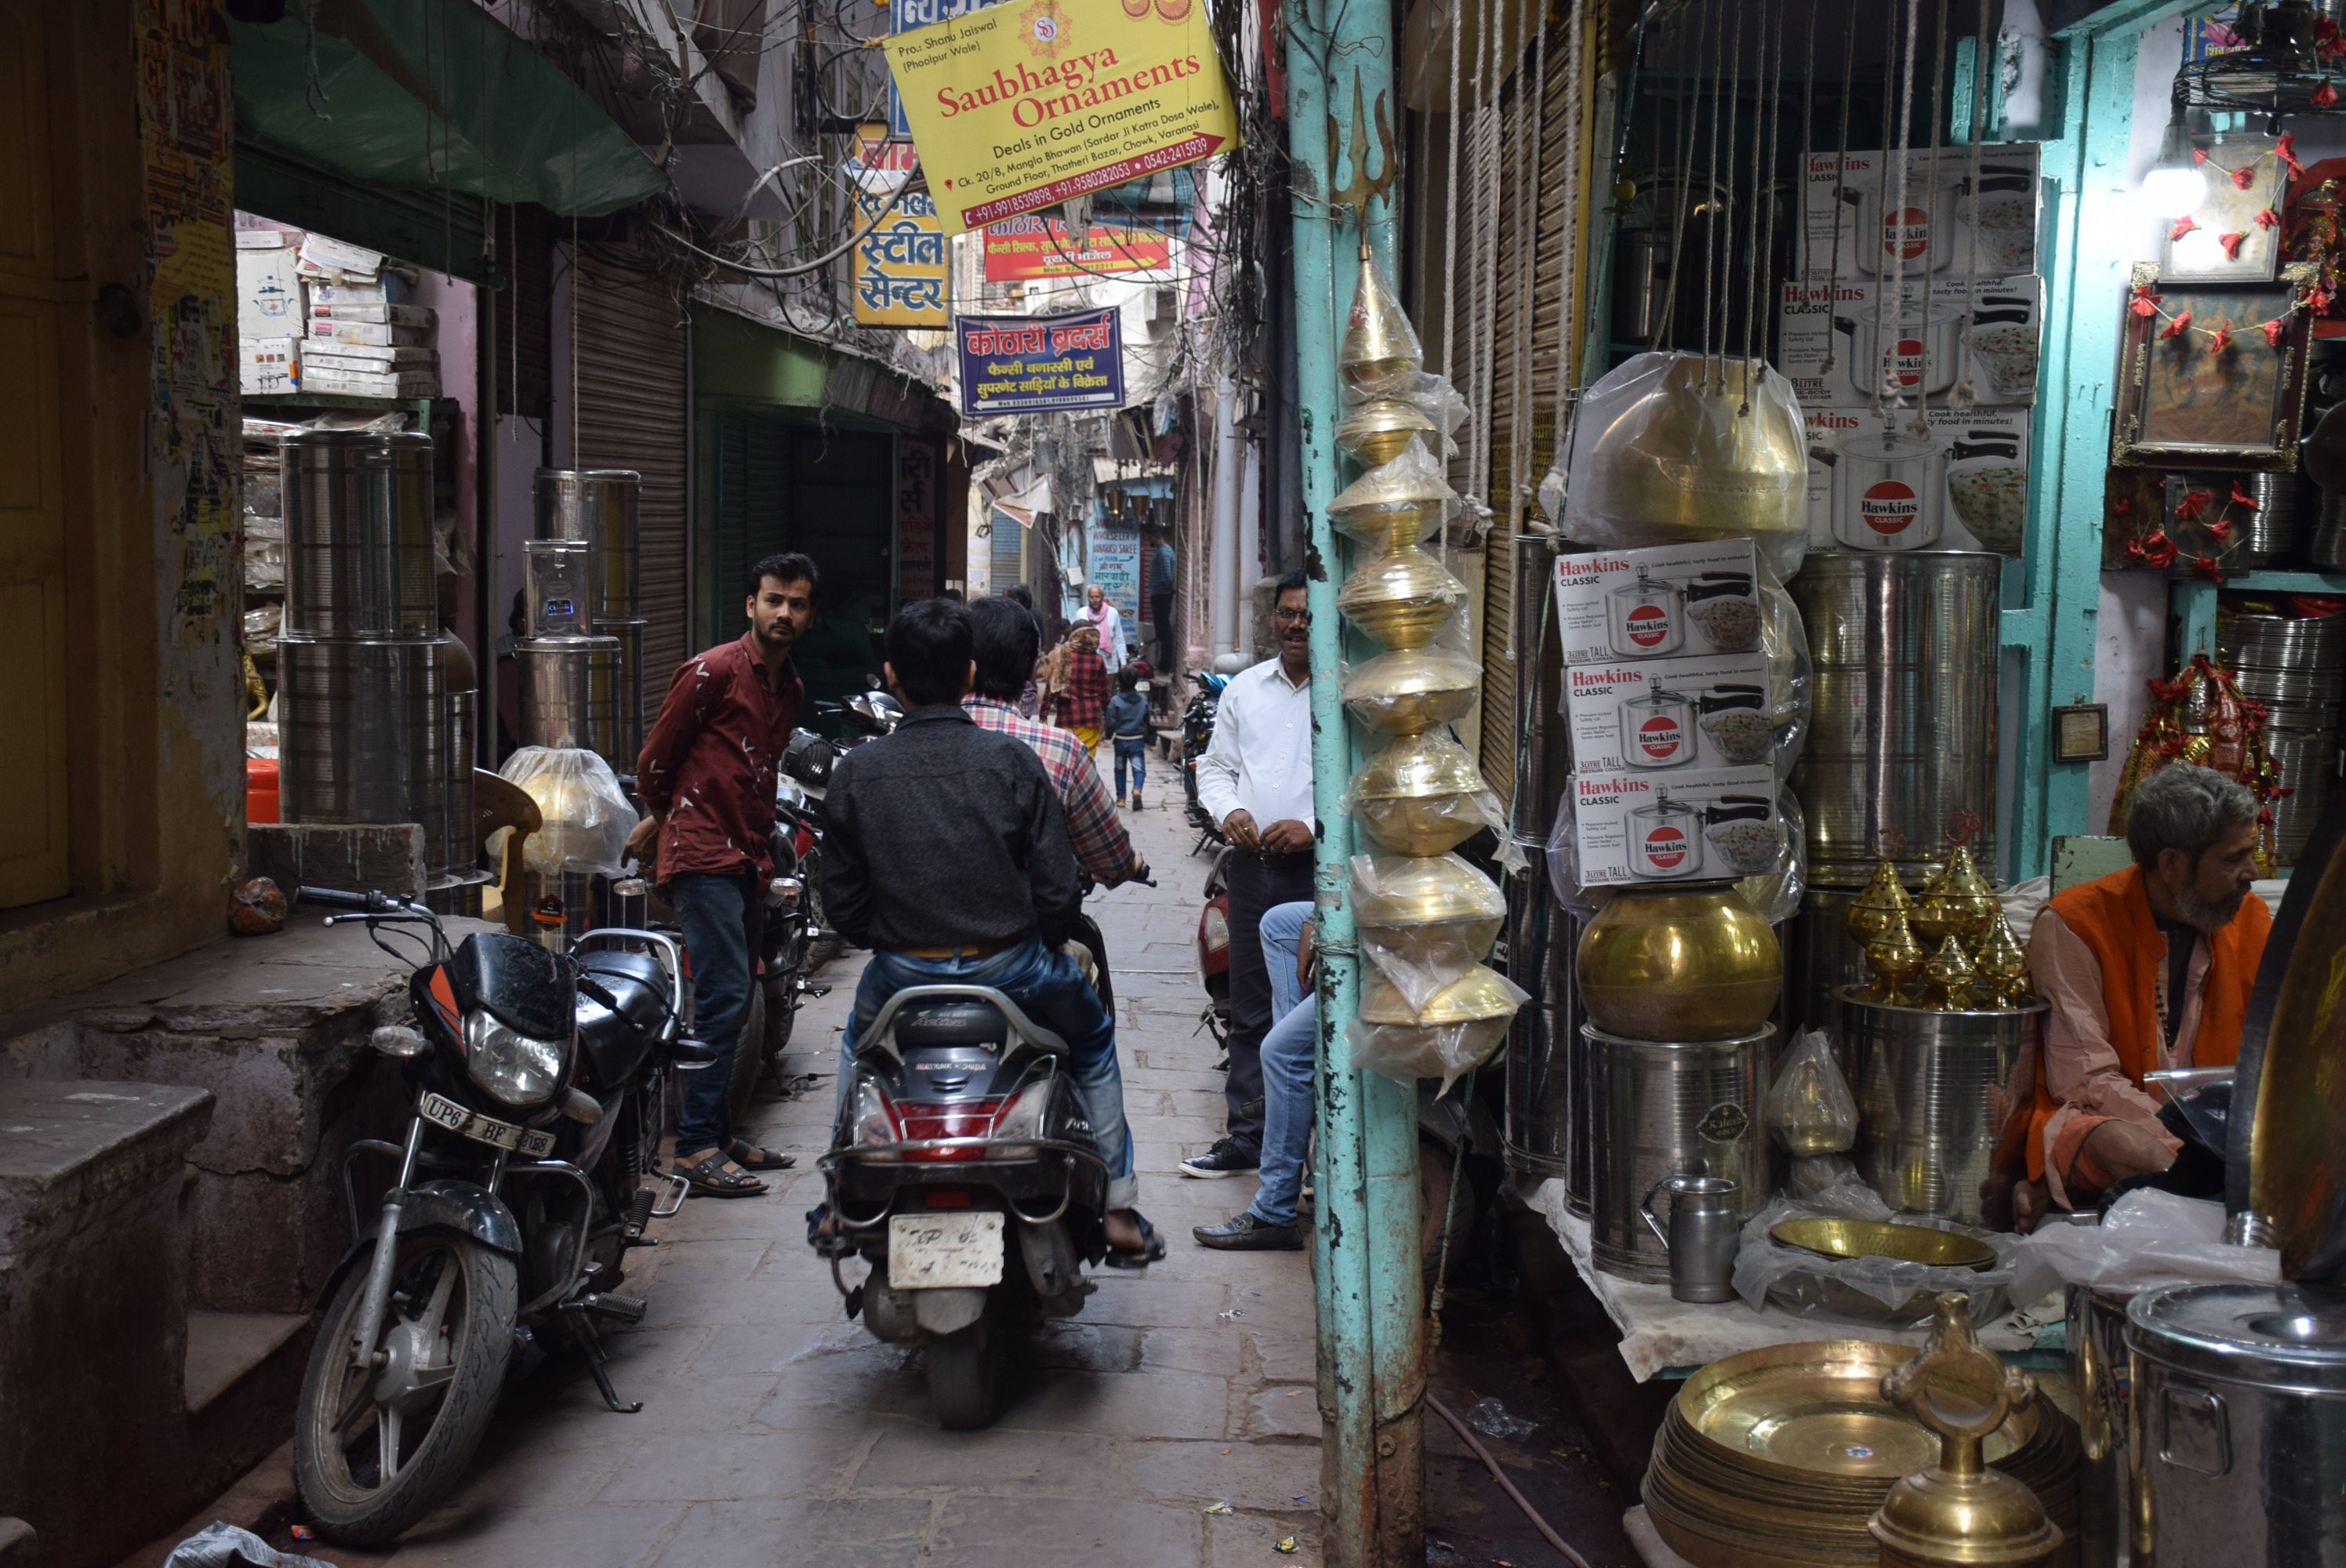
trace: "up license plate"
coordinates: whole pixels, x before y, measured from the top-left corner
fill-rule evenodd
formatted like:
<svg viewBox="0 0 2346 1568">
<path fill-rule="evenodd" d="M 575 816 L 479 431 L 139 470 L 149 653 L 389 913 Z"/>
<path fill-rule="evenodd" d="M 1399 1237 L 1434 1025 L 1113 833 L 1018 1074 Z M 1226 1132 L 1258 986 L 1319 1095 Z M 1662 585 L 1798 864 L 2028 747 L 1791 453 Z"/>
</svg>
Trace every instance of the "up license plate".
<svg viewBox="0 0 2346 1568">
<path fill-rule="evenodd" d="M 550 1133 L 527 1129 L 476 1113 L 437 1094 L 426 1092 L 418 1109 L 424 1119 L 471 1140 L 514 1151 L 533 1158 L 545 1158 L 554 1153 L 555 1138 Z"/>
<path fill-rule="evenodd" d="M 893 1289 L 991 1286 L 1002 1280 L 1004 1264 L 1004 1216 L 999 1212 L 974 1211 L 959 1213 L 898 1214 L 890 1218 L 889 1285 Z"/>
</svg>

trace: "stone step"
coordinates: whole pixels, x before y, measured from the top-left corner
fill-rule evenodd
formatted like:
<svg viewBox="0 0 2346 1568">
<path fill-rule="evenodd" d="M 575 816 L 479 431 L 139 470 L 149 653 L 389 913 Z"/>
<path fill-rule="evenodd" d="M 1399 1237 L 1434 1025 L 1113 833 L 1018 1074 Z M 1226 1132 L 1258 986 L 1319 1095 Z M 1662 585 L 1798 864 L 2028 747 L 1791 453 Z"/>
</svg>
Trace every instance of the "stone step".
<svg viewBox="0 0 2346 1568">
<path fill-rule="evenodd" d="M 202 1411 L 300 1333 L 308 1321 L 307 1314 L 198 1311 L 189 1312 L 183 1387 L 186 1409 L 190 1415 Z"/>
</svg>

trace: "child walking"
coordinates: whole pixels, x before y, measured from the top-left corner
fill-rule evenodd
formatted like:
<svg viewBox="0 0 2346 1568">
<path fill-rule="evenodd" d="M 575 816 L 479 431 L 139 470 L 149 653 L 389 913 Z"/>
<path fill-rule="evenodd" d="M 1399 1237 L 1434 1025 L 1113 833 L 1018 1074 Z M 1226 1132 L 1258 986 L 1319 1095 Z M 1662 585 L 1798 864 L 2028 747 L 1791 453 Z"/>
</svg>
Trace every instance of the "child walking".
<svg viewBox="0 0 2346 1568">
<path fill-rule="evenodd" d="M 1141 793 L 1145 781 L 1145 755 L 1148 735 L 1147 697 L 1137 690 L 1138 676 L 1127 667 L 1117 673 L 1118 690 L 1107 704 L 1103 727 L 1114 746 L 1116 795 L 1134 810 L 1144 809 Z M 1127 797 L 1126 781 L 1128 764 L 1131 789 Z"/>
</svg>

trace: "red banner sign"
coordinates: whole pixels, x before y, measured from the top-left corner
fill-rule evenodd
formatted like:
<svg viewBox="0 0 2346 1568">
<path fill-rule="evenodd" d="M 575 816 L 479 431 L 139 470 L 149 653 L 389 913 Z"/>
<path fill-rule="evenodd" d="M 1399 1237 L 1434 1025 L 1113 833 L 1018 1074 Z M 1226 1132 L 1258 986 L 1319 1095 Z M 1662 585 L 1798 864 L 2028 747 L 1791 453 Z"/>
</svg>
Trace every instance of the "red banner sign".
<svg viewBox="0 0 2346 1568">
<path fill-rule="evenodd" d="M 996 282 L 1163 270 L 1172 267 L 1172 241 L 1167 235 L 1148 230 L 1092 225 L 1080 247 L 1072 242 L 1070 230 L 1063 219 L 1025 216 L 987 226 L 984 237 L 984 278 Z"/>
</svg>

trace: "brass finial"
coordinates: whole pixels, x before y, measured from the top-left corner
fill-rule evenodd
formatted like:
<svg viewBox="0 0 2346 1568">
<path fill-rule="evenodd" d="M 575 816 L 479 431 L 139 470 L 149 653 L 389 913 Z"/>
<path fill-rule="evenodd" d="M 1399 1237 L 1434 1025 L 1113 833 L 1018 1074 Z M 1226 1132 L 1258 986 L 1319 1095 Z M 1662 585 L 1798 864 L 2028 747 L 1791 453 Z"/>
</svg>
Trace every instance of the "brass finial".
<svg viewBox="0 0 2346 1568">
<path fill-rule="evenodd" d="M 1973 963 L 1957 938 L 1950 934 L 1923 966 L 1923 1007 L 1945 1011 L 1968 1011 L 1972 1008 L 1974 974 Z"/>
<path fill-rule="evenodd" d="M 1408 384 L 1402 378 L 1413 376 L 1423 369 L 1423 352 L 1417 335 L 1374 257 L 1362 260 L 1345 331 L 1339 346 L 1338 363 L 1351 399 L 1372 397 L 1402 389 Z"/>
<path fill-rule="evenodd" d="M 1875 981 L 1869 1000 L 1884 1004 L 1903 1004 L 1910 984 L 1929 956 L 1917 941 L 1903 913 L 1895 918 L 1887 934 L 1867 946 L 1865 957 Z"/>
<path fill-rule="evenodd" d="M 1985 936 L 1978 942 L 1973 961 L 1975 972 L 1974 998 L 1977 1005 L 2002 1011 L 2015 1010 L 2026 993 L 2028 982 L 2028 959 L 2000 909 Z"/>
<path fill-rule="evenodd" d="M 1913 901 L 1900 881 L 1893 862 L 1885 860 L 1878 862 L 1871 881 L 1851 903 L 1846 914 L 1846 928 L 1851 940 L 1862 948 L 1888 935 L 1894 920 L 1911 912 Z"/>
</svg>

